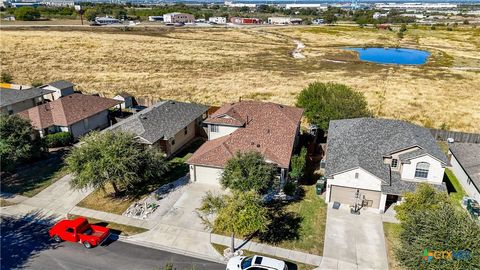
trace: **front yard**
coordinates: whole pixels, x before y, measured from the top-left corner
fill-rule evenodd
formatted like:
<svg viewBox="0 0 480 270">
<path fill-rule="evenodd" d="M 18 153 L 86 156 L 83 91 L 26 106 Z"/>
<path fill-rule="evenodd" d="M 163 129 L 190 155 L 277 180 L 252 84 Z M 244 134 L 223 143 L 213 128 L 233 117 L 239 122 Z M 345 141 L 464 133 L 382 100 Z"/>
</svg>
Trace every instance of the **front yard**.
<svg viewBox="0 0 480 270">
<path fill-rule="evenodd" d="M 135 194 L 131 194 L 120 197 L 115 197 L 113 194 L 113 189 L 111 185 L 107 185 L 104 189 L 97 189 L 81 201 L 77 206 L 121 215 L 126 211 L 131 204 L 147 196 L 162 185 L 175 181 L 188 173 L 189 167 L 185 162 L 191 155 L 191 153 L 187 153 L 183 156 L 174 158 L 168 161 L 170 165 L 170 171 L 161 179 L 153 183 L 142 184 L 142 186 L 137 188 Z"/>
<path fill-rule="evenodd" d="M 304 196 L 297 201 L 285 204 L 278 204 L 268 207 L 271 221 L 266 231 L 255 235 L 253 241 L 308 253 L 321 256 L 323 254 L 324 240 L 327 212 L 327 205 L 322 198 L 315 193 L 315 186 L 303 186 Z M 214 233 L 230 236 L 229 234 L 222 232 L 214 231 Z"/>
<path fill-rule="evenodd" d="M 42 160 L 29 164 L 25 164 L 18 167 L 16 172 L 8 176 L 2 177 L 1 186 L 2 192 L 16 194 L 28 197 L 32 197 L 59 179 L 67 174 L 66 170 L 63 168 L 64 164 L 63 162 L 64 152 L 62 151 L 51 153 L 49 153 L 47 157 Z"/>
<path fill-rule="evenodd" d="M 383 223 L 387 253 L 389 269 L 392 270 L 403 270 L 403 269 L 399 264 L 399 263 L 396 259 L 394 253 L 394 248 L 398 247 L 400 245 L 399 236 L 401 228 L 401 224 L 391 223 Z"/>
<path fill-rule="evenodd" d="M 449 195 L 451 199 L 454 203 L 460 207 L 461 207 L 461 202 L 463 198 L 463 197 L 467 195 L 458 181 L 458 180 L 454 174 L 449 168 L 445 169 L 444 181 L 446 184 Z"/>
</svg>

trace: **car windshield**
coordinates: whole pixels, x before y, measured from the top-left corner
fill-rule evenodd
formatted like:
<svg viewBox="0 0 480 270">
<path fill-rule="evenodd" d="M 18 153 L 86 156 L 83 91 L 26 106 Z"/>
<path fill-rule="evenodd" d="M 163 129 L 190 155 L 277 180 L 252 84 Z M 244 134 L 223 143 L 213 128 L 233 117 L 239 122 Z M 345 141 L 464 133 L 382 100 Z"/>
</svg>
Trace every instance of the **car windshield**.
<svg viewBox="0 0 480 270">
<path fill-rule="evenodd" d="M 241 269 L 245 269 L 251 266 L 252 264 L 253 257 L 247 257 L 243 259 L 241 263 Z"/>
</svg>

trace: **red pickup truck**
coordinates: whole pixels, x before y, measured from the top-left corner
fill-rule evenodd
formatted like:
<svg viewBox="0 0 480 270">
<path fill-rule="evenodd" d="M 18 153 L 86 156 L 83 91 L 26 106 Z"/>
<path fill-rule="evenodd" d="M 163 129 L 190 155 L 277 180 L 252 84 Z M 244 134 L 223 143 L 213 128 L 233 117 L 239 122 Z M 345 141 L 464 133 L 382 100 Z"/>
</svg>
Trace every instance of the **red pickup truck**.
<svg viewBox="0 0 480 270">
<path fill-rule="evenodd" d="M 79 217 L 73 220 L 63 220 L 54 225 L 49 231 L 49 235 L 57 242 L 66 241 L 74 242 L 78 242 L 83 244 L 85 248 L 89 248 L 100 245 L 104 240 L 108 238 L 110 234 L 110 230 L 105 227 L 94 225 L 89 224 L 86 218 L 82 217 Z"/>
</svg>

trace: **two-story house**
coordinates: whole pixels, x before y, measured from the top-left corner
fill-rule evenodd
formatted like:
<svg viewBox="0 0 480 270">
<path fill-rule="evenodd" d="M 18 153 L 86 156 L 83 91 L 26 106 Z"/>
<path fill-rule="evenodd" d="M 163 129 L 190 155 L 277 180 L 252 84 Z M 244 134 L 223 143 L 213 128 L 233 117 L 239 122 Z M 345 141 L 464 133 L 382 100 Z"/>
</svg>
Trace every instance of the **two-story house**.
<svg viewBox="0 0 480 270">
<path fill-rule="evenodd" d="M 39 88 L 54 91 L 51 95 L 51 99 L 50 96 L 45 96 L 46 99 L 56 100 L 62 97 L 70 95 L 75 93 L 74 86 L 76 86 L 72 83 L 68 81 L 62 80 L 58 80 L 60 81 L 55 81 L 45 85 L 40 86 Z"/>
<path fill-rule="evenodd" d="M 190 178 L 192 182 L 206 183 L 219 186 L 219 180 L 227 161 L 238 152 L 258 151 L 264 156 L 266 161 L 276 165 L 278 169 L 280 180 L 283 185 L 287 176 L 293 151 L 298 142 L 298 138 L 303 110 L 298 108 L 268 102 L 250 101 L 242 101 L 226 104 L 211 115 L 204 122 L 207 126 L 208 140 L 190 158 L 187 162 L 190 166 Z"/>
<path fill-rule="evenodd" d="M 335 120 L 330 122 L 328 132 L 326 163 L 327 188 L 325 198 L 326 202 L 338 202 L 351 205 L 361 203 L 365 206 L 378 209 L 382 212 L 392 204 L 400 200 L 403 193 L 409 191 L 414 191 L 418 183 L 429 183 L 444 191 L 446 186 L 443 182 L 444 170 L 448 163 L 447 158 L 438 145 L 428 129 L 404 121 L 384 119 L 359 118 L 355 119 Z"/>
</svg>

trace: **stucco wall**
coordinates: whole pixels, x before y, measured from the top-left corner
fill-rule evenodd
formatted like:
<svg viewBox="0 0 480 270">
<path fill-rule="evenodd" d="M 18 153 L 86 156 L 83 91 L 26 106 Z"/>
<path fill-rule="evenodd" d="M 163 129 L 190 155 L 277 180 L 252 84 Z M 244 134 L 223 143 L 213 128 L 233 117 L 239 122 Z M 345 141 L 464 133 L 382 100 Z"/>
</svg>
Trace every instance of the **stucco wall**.
<svg viewBox="0 0 480 270">
<path fill-rule="evenodd" d="M 381 180 L 377 177 L 373 175 L 365 170 L 361 168 L 357 168 L 335 175 L 334 175 L 333 179 L 328 179 L 327 182 L 326 201 L 326 202 L 330 202 L 330 186 L 332 185 L 348 187 L 362 189 L 381 191 Z M 355 175 L 358 172 L 358 177 L 356 180 Z"/>
<path fill-rule="evenodd" d="M 187 127 L 187 134 L 184 134 L 184 129 L 180 130 L 174 137 L 175 141 L 175 145 L 172 145 L 172 139 L 169 140 L 170 144 L 170 149 L 171 153 L 174 153 L 180 148 L 195 137 L 196 132 L 196 122 L 194 119 Z"/>
<path fill-rule="evenodd" d="M 17 103 L 11 104 L 13 105 L 3 106 L 1 109 L 1 113 L 4 114 L 8 114 L 8 110 L 10 106 L 13 112 L 13 114 L 23 111 L 36 106 L 35 101 L 35 99 L 29 99 Z M 41 99 L 38 101 L 42 102 L 43 101 L 43 97 L 39 97 Z"/>
<path fill-rule="evenodd" d="M 472 182 L 468 183 L 468 176 L 459 163 L 453 154 L 452 153 L 451 164 L 451 168 L 453 172 L 464 189 L 469 196 L 472 197 L 478 201 L 480 201 L 480 193 L 476 188 Z M 451 154 L 450 150 L 448 154 Z"/>
<path fill-rule="evenodd" d="M 208 139 L 211 140 L 224 136 L 228 135 L 235 131 L 238 127 L 227 126 L 217 125 L 218 127 L 218 132 L 211 132 L 211 126 L 209 123 L 208 128 Z"/>
<path fill-rule="evenodd" d="M 75 139 L 77 139 L 81 136 L 94 129 L 97 129 L 106 127 L 109 125 L 108 118 L 108 111 L 106 110 L 99 113 L 88 118 L 88 126 L 85 126 L 85 121 L 83 120 L 75 123 L 70 126 L 70 131 Z"/>
<path fill-rule="evenodd" d="M 47 86 L 42 88 L 45 89 L 56 91 L 55 92 L 50 94 L 52 95 L 54 100 L 58 99 L 61 97 L 70 95 L 74 93 L 74 89 L 73 86 L 68 88 L 66 88 L 62 90 L 60 90 L 54 87 L 50 86 Z M 50 95 L 49 93 L 48 97 Z"/>
<path fill-rule="evenodd" d="M 442 168 L 441 162 L 428 155 L 423 155 L 425 156 L 418 157 L 410 160 L 410 164 L 403 164 L 402 168 L 401 177 L 402 179 L 420 182 L 428 182 L 436 184 L 441 184 L 443 180 L 444 172 L 444 168 Z M 415 172 L 417 164 L 421 162 L 426 162 L 430 164 L 428 176 L 426 179 L 420 178 L 415 178 Z"/>
</svg>

